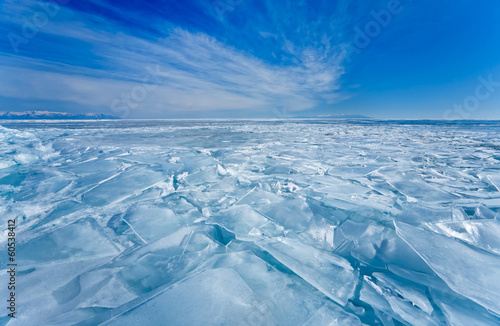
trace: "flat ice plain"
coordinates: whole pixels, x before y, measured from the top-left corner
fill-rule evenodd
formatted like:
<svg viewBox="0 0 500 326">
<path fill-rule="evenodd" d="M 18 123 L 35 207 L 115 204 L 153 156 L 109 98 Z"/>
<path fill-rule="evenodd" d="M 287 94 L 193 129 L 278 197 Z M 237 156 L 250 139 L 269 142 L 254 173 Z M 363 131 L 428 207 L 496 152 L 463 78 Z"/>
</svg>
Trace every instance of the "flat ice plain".
<svg viewBox="0 0 500 326">
<path fill-rule="evenodd" d="M 2 231 L 0 258 L 1 325 L 315 325 L 500 325 L 500 122 L 408 122 L 312 120 L 306 121 L 120 121 L 0 121 L 0 211 Z M 7 298 L 7 218 L 17 218 L 17 319 L 9 319 L 3 298 Z"/>
</svg>

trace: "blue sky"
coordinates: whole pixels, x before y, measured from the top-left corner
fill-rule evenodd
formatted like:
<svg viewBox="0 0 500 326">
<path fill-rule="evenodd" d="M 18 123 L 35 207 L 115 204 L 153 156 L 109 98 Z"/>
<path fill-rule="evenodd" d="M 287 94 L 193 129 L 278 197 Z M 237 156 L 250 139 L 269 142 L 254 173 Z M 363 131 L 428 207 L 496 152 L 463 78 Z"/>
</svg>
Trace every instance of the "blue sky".
<svg viewBox="0 0 500 326">
<path fill-rule="evenodd" d="M 343 1 L 219 0 L 149 1 L 62 0 L 49 2 L 5 0 L 0 5 L 0 111 L 38 110 L 109 113 L 128 118 L 255 118 L 310 117 L 344 114 L 360 114 L 383 119 L 500 119 L 500 3 L 496 0 L 468 1 L 395 0 L 383 1 Z"/>
</svg>

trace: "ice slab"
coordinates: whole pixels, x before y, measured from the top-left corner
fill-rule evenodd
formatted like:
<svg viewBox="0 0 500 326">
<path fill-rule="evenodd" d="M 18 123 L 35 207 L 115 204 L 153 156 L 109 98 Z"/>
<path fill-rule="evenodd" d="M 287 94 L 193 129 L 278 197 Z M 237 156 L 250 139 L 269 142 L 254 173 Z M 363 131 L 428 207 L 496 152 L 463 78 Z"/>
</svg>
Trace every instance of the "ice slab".
<svg viewBox="0 0 500 326">
<path fill-rule="evenodd" d="M 183 228 L 165 237 L 159 239 L 122 256 L 119 260 L 113 262 L 112 267 L 122 267 L 116 277 L 126 283 L 128 288 L 132 289 L 137 293 L 146 293 L 163 286 L 179 280 L 202 263 L 213 255 L 222 251 L 221 245 L 214 239 L 217 235 L 213 228 L 209 226 L 195 226 Z"/>
<path fill-rule="evenodd" d="M 222 226 L 228 230 L 235 233 L 238 235 L 244 236 L 249 234 L 253 229 L 261 227 L 272 222 L 261 214 L 254 210 L 251 206 L 246 204 L 242 205 L 236 205 L 221 211 L 216 215 L 211 216 L 207 221 L 207 223 L 213 223 Z"/>
<path fill-rule="evenodd" d="M 212 279 L 219 272 L 246 291 L 233 291 L 224 285 L 225 292 L 256 299 L 263 304 L 240 306 L 236 310 L 247 313 L 263 306 L 272 317 L 271 323 L 280 325 L 325 324 L 359 324 L 393 326 L 413 324 L 499 324 L 495 277 L 499 257 L 498 228 L 500 200 L 498 176 L 500 139 L 498 122 L 337 121 L 319 120 L 253 121 L 39 121 L 23 122 L 1 121 L 0 136 L 0 216 L 17 218 L 18 244 L 20 325 L 97 325 L 158 300 L 165 293 L 191 279 L 197 282 Z M 0 219 L 0 245 L 5 248 L 7 219 Z M 215 312 L 233 307 L 222 294 Z M 192 315 L 208 313 L 193 306 Z M 3 270 L 0 281 L 4 285 L 7 273 Z"/>
<path fill-rule="evenodd" d="M 170 208 L 149 204 L 140 204 L 132 207 L 125 213 L 122 219 L 141 239 L 148 242 L 154 240 L 164 237 L 180 229 L 185 225 Z"/>
<path fill-rule="evenodd" d="M 481 249 L 500 255 L 500 221 L 492 219 L 493 220 L 472 220 L 456 222 L 437 223 L 434 225 L 427 225 L 430 229 L 438 233 L 461 240 Z"/>
<path fill-rule="evenodd" d="M 199 271 L 211 268 L 231 268 L 235 270 L 258 297 L 268 308 L 277 324 L 282 325 L 301 325 L 311 319 L 315 320 L 319 318 L 318 316 L 313 318 L 314 314 L 323 316 L 323 312 L 331 312 L 332 316 L 328 320 L 332 321 L 335 317 L 345 322 L 356 319 L 355 317 L 346 312 L 342 314 L 342 308 L 332 304 L 320 291 L 312 291 L 313 287 L 296 275 L 283 273 L 265 261 L 258 257 L 250 251 L 240 251 L 224 254 L 218 254 L 199 267 Z"/>
<path fill-rule="evenodd" d="M 253 187 L 249 189 L 240 197 L 236 203 L 241 205 L 246 204 L 250 205 L 257 208 L 267 205 L 272 204 L 279 203 L 285 200 L 280 196 L 271 191 L 271 187 L 268 185 L 267 190 L 259 187 Z"/>
<path fill-rule="evenodd" d="M 100 279 L 80 279 L 80 287 L 86 290 L 87 299 L 82 301 L 78 304 L 77 308 L 116 308 L 138 297 L 137 294 L 132 291 L 124 283 L 117 279 L 113 272 L 103 269 L 101 272 L 104 277 Z M 96 276 L 94 273 L 92 276 Z"/>
<path fill-rule="evenodd" d="M 19 307 L 24 307 L 21 314 L 20 312 L 15 320 L 11 320 L 9 325 L 51 325 L 50 320 L 59 315 L 66 313 L 68 309 L 65 305 L 61 305 L 57 298 L 54 294 L 54 290 L 58 289 L 69 283 L 78 275 L 89 271 L 107 262 L 109 257 L 95 258 L 97 259 L 69 260 L 37 265 L 34 267 L 23 267 L 19 265 L 17 271 L 17 275 L 18 281 L 22 279 L 22 286 L 16 287 L 17 302 Z M 1 270 L 0 281 L 7 285 L 9 275 L 5 270 Z M 3 297 L 7 297 L 7 286 L 5 289 L 1 289 L 0 294 Z M 73 292 L 61 294 L 68 296 L 79 292 L 77 286 Z M 7 314 L 6 308 L 0 315 Z"/>
<path fill-rule="evenodd" d="M 475 210 L 475 213 L 473 217 L 473 219 L 494 219 L 496 215 L 496 212 L 483 205 L 479 205 Z"/>
<path fill-rule="evenodd" d="M 161 173 L 142 168 L 138 168 L 130 171 L 120 172 L 115 174 L 111 174 L 98 182 L 99 183 L 83 194 L 83 201 L 89 205 L 102 206 L 122 201 L 132 196 L 138 195 L 149 188 L 153 187 L 163 181 L 165 178 Z"/>
<path fill-rule="evenodd" d="M 461 220 L 465 219 L 466 215 L 464 211 L 465 216 L 461 214 L 461 211 L 454 210 L 447 208 L 431 208 L 425 207 L 418 205 L 412 205 L 404 204 L 404 209 L 396 216 L 396 220 L 409 224 L 414 225 L 420 225 L 426 223 L 431 223 L 452 221 L 457 219 Z"/>
<path fill-rule="evenodd" d="M 146 302 L 103 324 L 104 325 L 160 325 L 164 324 L 177 325 L 274 325 L 275 323 L 269 310 L 234 270 L 222 268 L 215 270 L 207 270 L 177 283 Z"/>
<path fill-rule="evenodd" d="M 117 255 L 120 251 L 109 239 L 97 222 L 92 218 L 83 218 L 73 223 L 53 231 L 18 245 L 17 250 L 22 253 L 18 259 L 20 264 L 24 266 L 35 265 L 45 263 L 50 263 L 67 260 L 78 260 L 83 259 Z"/>
<path fill-rule="evenodd" d="M 361 326 L 362 324 L 358 317 L 354 315 L 343 310 L 337 306 L 331 303 L 327 303 L 322 307 L 315 312 L 302 326 L 337 326 L 346 325 Z"/>
<path fill-rule="evenodd" d="M 434 310 L 431 304 L 426 295 L 426 288 L 417 284 L 409 282 L 403 279 L 399 279 L 395 277 L 391 277 L 385 274 L 379 273 L 373 273 L 372 276 L 377 280 L 377 284 L 386 288 L 403 298 L 408 302 L 417 307 L 428 315 L 430 316 Z"/>
<path fill-rule="evenodd" d="M 293 198 L 277 204 L 264 206 L 258 209 L 259 212 L 278 224 L 288 229 L 296 231 L 303 231 L 307 229 L 313 216 L 312 212 L 304 199 L 300 198 Z"/>
<path fill-rule="evenodd" d="M 343 306 L 347 303 L 347 300 L 353 296 L 357 282 L 358 274 L 352 267 L 346 259 L 327 252 L 303 244 L 297 240 L 285 238 L 278 238 L 277 240 L 271 241 L 261 241 L 256 243 L 258 245 L 299 276 L 330 298 L 336 302 Z"/>
<path fill-rule="evenodd" d="M 424 261 L 402 240 L 398 237 L 393 229 L 371 222 L 360 223 L 347 220 L 338 227 L 335 231 L 335 252 L 345 257 L 351 256 L 364 263 L 373 267 L 384 268 L 387 266 L 400 266 L 408 269 L 427 273 L 432 272 Z"/>
<path fill-rule="evenodd" d="M 485 176 L 491 184 L 499 191 L 500 191 L 500 176 L 497 175 L 499 174 L 489 174 Z"/>
<path fill-rule="evenodd" d="M 471 247 L 448 237 L 402 223 L 395 223 L 398 236 L 408 243 L 450 287 L 453 290 L 474 301 L 495 313 L 500 315 L 500 280 L 497 273 L 500 269 L 500 257 Z"/>
<path fill-rule="evenodd" d="M 417 299 L 420 303 L 425 305 L 423 296 L 415 296 L 415 292 L 405 294 L 410 294 L 410 298 L 402 296 L 392 288 L 383 283 L 379 285 L 371 278 L 365 275 L 363 284 L 371 286 L 379 295 L 384 297 L 390 308 L 386 306 L 384 301 L 381 307 L 385 307 L 384 312 L 390 316 L 392 315 L 396 320 L 400 319 L 409 323 L 412 325 L 438 325 L 438 322 L 432 319 L 427 313 L 423 311 L 412 301 L 407 299 Z M 363 297 L 370 303 L 370 295 Z M 380 302 L 375 301 L 374 306 L 380 306 Z"/>
<path fill-rule="evenodd" d="M 496 316 L 496 317 L 491 314 L 483 307 L 462 297 L 460 297 L 450 291 L 438 291 L 431 288 L 430 293 L 433 300 L 440 309 L 441 309 L 449 324 L 458 326 L 479 325 L 500 325 L 500 317 Z"/>
</svg>

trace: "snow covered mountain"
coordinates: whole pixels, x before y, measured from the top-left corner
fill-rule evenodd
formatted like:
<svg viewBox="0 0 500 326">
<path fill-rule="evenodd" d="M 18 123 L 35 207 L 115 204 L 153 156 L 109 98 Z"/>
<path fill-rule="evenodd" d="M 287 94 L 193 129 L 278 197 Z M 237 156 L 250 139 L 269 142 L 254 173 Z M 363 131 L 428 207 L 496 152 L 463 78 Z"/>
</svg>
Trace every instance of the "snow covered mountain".
<svg viewBox="0 0 500 326">
<path fill-rule="evenodd" d="M 23 111 L 25 112 L 0 111 L 0 119 L 24 120 L 27 119 L 73 119 L 83 120 L 90 119 L 118 119 L 118 117 L 110 115 L 99 113 L 81 113 L 79 114 L 63 112 L 39 111 Z"/>
</svg>

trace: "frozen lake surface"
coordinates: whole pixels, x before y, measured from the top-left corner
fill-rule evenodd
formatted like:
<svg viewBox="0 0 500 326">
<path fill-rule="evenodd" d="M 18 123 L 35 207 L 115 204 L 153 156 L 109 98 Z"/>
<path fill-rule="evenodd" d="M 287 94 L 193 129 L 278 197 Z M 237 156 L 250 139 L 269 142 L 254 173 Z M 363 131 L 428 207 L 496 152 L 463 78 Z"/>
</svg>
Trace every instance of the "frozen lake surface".
<svg viewBox="0 0 500 326">
<path fill-rule="evenodd" d="M 0 312 L 0 325 L 195 325 L 500 325 L 500 122 L 406 122 L 313 120 L 305 121 L 195 121 L 124 120 L 118 121 L 0 121 L 0 214 L 2 218 L 0 295 L 7 298 L 7 219 L 17 218 L 17 318 L 11 321 L 4 307 Z"/>
</svg>

